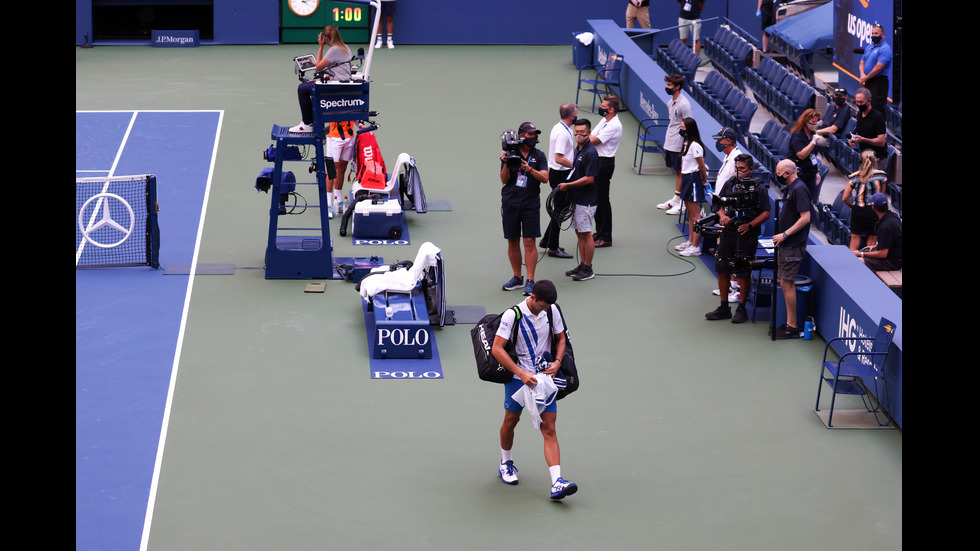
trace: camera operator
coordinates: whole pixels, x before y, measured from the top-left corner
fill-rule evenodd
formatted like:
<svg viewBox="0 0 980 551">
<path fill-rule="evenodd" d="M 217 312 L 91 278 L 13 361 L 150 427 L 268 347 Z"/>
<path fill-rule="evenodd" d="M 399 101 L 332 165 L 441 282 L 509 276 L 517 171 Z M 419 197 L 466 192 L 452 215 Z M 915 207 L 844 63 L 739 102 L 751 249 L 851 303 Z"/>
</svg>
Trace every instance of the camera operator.
<svg viewBox="0 0 980 551">
<path fill-rule="evenodd" d="M 731 319 L 732 323 L 744 323 L 748 319 L 745 305 L 751 285 L 750 262 L 755 256 L 762 225 L 770 216 L 770 203 L 767 188 L 760 179 L 752 177 L 753 160 L 751 156 L 743 154 L 735 157 L 735 176 L 726 181 L 717 195 L 716 212 L 723 230 L 719 240 L 716 266 L 721 302 L 716 310 L 706 313 L 705 317 L 710 320 Z M 740 287 L 739 302 L 733 317 L 728 301 L 730 281 L 733 275 Z"/>
<path fill-rule="evenodd" d="M 503 138 L 503 149 L 500 154 L 501 165 L 500 180 L 503 185 L 501 189 L 501 208 L 504 236 L 508 243 L 508 256 L 514 276 L 503 285 L 503 290 L 514 290 L 522 288 L 524 296 L 530 296 L 534 283 L 534 274 L 538 256 L 535 240 L 540 236 L 540 184 L 549 182 L 547 155 L 536 148 L 540 132 L 531 122 L 523 122 L 515 137 L 512 130 L 505 132 Z M 527 281 L 522 280 L 521 240 L 524 247 L 524 263 L 527 268 Z"/>
</svg>

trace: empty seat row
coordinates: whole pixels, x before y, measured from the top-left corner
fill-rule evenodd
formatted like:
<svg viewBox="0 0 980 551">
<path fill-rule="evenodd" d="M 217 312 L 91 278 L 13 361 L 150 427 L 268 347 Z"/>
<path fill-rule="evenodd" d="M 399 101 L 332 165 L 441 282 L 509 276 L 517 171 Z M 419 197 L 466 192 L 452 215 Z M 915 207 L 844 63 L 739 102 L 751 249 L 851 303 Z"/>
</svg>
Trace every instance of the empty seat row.
<svg viewBox="0 0 980 551">
<path fill-rule="evenodd" d="M 743 135 L 748 152 L 754 157 L 774 175 L 777 163 L 788 156 L 790 133 L 786 130 L 775 120 L 768 120 L 760 133 L 748 133 Z"/>
<path fill-rule="evenodd" d="M 661 68 L 669 74 L 676 73 L 682 75 L 685 79 L 685 85 L 690 90 L 695 79 L 697 69 L 701 62 L 701 58 L 695 55 L 693 51 L 682 43 L 679 38 L 675 38 L 670 43 L 666 49 L 661 48 L 657 50 L 656 61 Z"/>
<path fill-rule="evenodd" d="M 692 96 L 701 106 L 705 108 L 714 119 L 720 122 L 722 126 L 734 128 L 739 135 L 746 135 L 749 130 L 749 125 L 758 105 L 750 99 L 738 88 L 728 81 L 716 71 L 711 71 L 703 82 L 696 82 L 692 90 Z"/>
<path fill-rule="evenodd" d="M 756 100 L 778 119 L 784 123 L 794 123 L 805 110 L 814 106 L 816 97 L 816 90 L 807 83 L 770 58 L 764 58 L 757 68 L 746 68 L 746 84 L 755 94 Z"/>
<path fill-rule="evenodd" d="M 752 53 L 754 49 L 753 45 L 727 27 L 719 26 L 714 36 L 702 38 L 703 50 L 706 56 L 711 60 L 714 67 L 721 72 L 739 88 L 744 90 L 743 81 L 743 75 L 746 67 L 750 64 Z"/>
<path fill-rule="evenodd" d="M 818 202 L 811 211 L 815 218 L 814 225 L 822 231 L 830 244 L 847 246 L 850 242 L 851 234 L 849 227 L 851 209 L 843 200 L 843 189 L 830 205 Z"/>
</svg>

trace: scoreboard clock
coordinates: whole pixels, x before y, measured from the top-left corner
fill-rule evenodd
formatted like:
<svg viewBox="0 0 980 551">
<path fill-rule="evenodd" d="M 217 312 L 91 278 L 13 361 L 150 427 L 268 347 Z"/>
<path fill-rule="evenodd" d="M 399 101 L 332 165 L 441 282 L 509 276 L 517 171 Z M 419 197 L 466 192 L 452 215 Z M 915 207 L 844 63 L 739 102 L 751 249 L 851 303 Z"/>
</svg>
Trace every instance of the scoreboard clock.
<svg viewBox="0 0 980 551">
<path fill-rule="evenodd" d="M 297 43 L 316 44 L 318 35 L 325 26 L 333 25 L 339 28 L 346 44 L 365 44 L 370 40 L 371 26 L 371 10 L 369 4 L 337 1 L 309 0 L 282 0 L 282 21 L 280 31 L 280 43 Z"/>
</svg>

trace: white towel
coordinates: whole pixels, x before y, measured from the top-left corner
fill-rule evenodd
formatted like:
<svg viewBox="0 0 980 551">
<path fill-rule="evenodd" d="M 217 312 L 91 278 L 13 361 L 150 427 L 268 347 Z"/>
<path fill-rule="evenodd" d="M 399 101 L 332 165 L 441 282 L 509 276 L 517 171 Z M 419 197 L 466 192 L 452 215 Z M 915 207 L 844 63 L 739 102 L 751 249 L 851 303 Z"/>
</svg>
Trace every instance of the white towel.
<svg viewBox="0 0 980 551">
<path fill-rule="evenodd" d="M 579 40 L 583 45 L 587 46 L 591 45 L 594 38 L 593 33 L 588 32 L 578 33 L 575 38 Z"/>
<path fill-rule="evenodd" d="M 383 291 L 390 291 L 410 293 L 421 279 L 424 271 L 430 267 L 437 265 L 437 256 L 441 250 L 430 242 L 425 242 L 420 247 L 414 263 L 410 269 L 402 269 L 375 274 L 361 280 L 360 293 L 365 299 L 369 299 L 376 294 Z M 379 268 L 387 271 L 387 266 Z"/>
<path fill-rule="evenodd" d="M 557 398 L 557 393 L 558 389 L 550 375 L 540 373 L 535 376 L 537 383 L 534 387 L 525 385 L 511 396 L 512 398 L 524 407 L 531 412 L 534 428 L 539 430 L 541 422 L 541 412 Z"/>
</svg>

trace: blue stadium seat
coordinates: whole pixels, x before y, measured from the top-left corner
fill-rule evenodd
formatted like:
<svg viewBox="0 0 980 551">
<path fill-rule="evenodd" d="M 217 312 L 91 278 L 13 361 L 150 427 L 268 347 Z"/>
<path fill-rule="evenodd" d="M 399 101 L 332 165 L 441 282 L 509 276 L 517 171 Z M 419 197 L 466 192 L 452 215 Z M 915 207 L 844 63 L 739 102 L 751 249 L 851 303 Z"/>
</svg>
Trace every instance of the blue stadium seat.
<svg viewBox="0 0 980 551">
<path fill-rule="evenodd" d="M 693 90 L 693 84 L 695 80 L 696 73 L 702 59 L 695 55 L 692 50 L 683 44 L 679 38 L 674 38 L 670 43 L 666 49 L 658 49 L 656 60 L 659 66 L 665 70 L 668 74 L 675 73 L 682 75 L 685 79 L 685 86 L 689 91 Z"/>
</svg>

